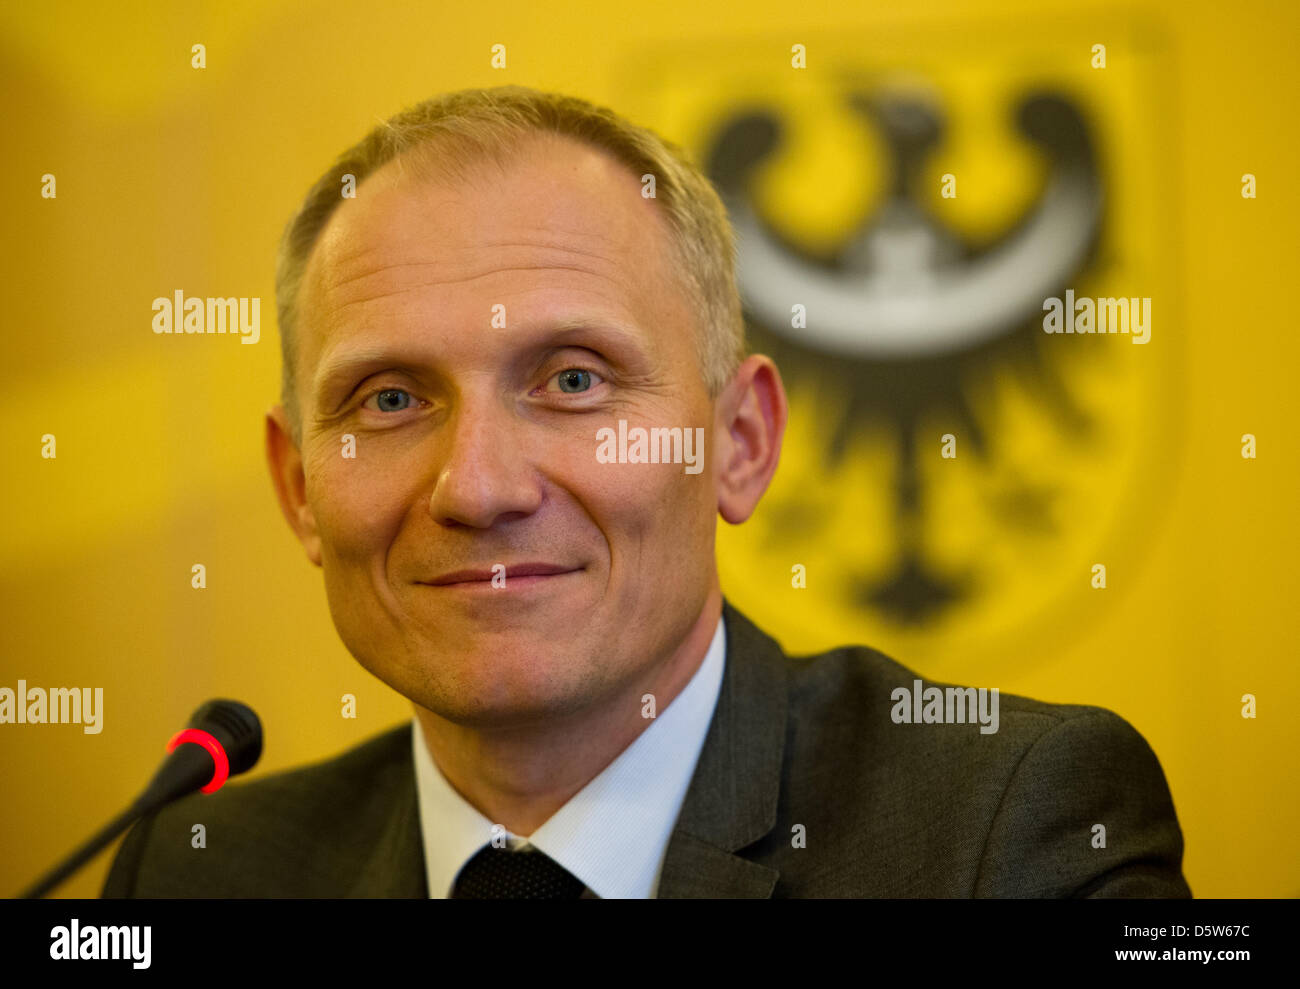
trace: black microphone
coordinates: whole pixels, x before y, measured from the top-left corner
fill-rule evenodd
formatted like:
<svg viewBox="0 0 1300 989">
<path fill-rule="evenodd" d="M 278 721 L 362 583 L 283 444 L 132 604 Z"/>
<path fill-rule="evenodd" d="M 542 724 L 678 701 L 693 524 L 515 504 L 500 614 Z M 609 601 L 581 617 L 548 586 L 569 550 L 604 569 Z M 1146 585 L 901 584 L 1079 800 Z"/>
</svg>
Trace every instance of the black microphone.
<svg viewBox="0 0 1300 989">
<path fill-rule="evenodd" d="M 211 700 L 202 705 L 191 718 L 188 727 L 174 736 L 168 743 L 169 756 L 146 788 L 127 809 L 64 861 L 22 893 L 20 898 L 39 898 L 66 880 L 134 821 L 196 790 L 212 793 L 222 786 L 227 778 L 247 771 L 256 764 L 262 752 L 262 732 L 260 720 L 248 706 L 232 700 Z"/>
</svg>

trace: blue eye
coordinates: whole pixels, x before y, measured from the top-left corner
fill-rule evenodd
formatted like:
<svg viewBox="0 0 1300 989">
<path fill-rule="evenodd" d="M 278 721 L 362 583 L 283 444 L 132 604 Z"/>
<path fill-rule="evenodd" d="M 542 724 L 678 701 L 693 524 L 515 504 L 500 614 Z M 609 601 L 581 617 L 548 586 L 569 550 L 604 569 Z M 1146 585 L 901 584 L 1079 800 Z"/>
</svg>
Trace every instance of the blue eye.
<svg viewBox="0 0 1300 989">
<path fill-rule="evenodd" d="M 401 411 L 409 407 L 411 403 L 411 394 L 401 389 L 386 389 L 378 392 L 372 397 L 376 400 L 378 410 L 386 412 Z"/>
<path fill-rule="evenodd" d="M 562 371 L 557 375 L 560 391 L 567 393 L 580 393 L 589 389 L 593 386 L 592 379 L 592 373 L 586 370 L 578 368 L 570 368 Z"/>
</svg>

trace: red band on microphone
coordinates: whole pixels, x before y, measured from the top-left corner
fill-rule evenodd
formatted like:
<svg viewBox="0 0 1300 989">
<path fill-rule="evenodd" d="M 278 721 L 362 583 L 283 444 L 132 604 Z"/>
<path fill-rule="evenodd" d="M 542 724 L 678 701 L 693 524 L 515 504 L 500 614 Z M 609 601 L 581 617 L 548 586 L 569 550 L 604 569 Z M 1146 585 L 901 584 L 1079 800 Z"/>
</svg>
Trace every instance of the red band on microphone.
<svg viewBox="0 0 1300 989">
<path fill-rule="evenodd" d="M 201 788 L 201 792 L 212 793 L 219 789 L 229 776 L 229 767 L 228 758 L 221 743 L 211 734 L 200 729 L 186 728 L 172 737 L 167 746 L 167 752 L 171 752 L 179 745 L 185 743 L 199 744 L 209 752 L 215 763 L 214 773 L 210 782 Z"/>
</svg>

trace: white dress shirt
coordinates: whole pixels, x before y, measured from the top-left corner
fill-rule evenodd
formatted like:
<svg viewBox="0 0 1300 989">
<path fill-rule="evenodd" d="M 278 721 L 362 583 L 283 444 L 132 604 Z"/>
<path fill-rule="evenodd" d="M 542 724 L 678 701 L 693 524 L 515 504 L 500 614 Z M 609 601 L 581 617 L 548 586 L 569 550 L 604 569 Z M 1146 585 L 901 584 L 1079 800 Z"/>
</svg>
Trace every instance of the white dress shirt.
<svg viewBox="0 0 1300 989">
<path fill-rule="evenodd" d="M 724 624 L 720 618 L 706 656 L 688 684 L 621 754 L 529 836 L 518 836 L 505 829 L 506 842 L 514 850 L 531 846 L 552 858 L 586 885 L 584 896 L 606 898 L 654 898 L 666 849 L 699 758 L 721 688 L 726 657 Z M 412 743 L 427 883 L 430 898 L 448 898 L 461 867 L 493 837 L 493 825 L 449 784 L 431 758 L 418 717 L 413 719 Z"/>
</svg>

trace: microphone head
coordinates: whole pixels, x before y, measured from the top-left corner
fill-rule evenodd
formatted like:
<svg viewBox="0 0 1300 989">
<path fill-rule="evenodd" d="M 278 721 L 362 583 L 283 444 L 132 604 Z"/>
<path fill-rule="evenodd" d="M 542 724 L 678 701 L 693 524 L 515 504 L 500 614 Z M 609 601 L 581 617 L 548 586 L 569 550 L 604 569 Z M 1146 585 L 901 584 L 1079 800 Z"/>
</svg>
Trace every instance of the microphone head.
<svg viewBox="0 0 1300 989">
<path fill-rule="evenodd" d="M 226 699 L 215 699 L 205 703 L 197 709 L 190 719 L 188 727 L 208 732 L 217 739 L 225 750 L 229 764 L 229 775 L 234 776 L 247 771 L 257 763 L 262 751 L 263 738 L 260 720 L 251 708 L 239 702 Z"/>
</svg>

